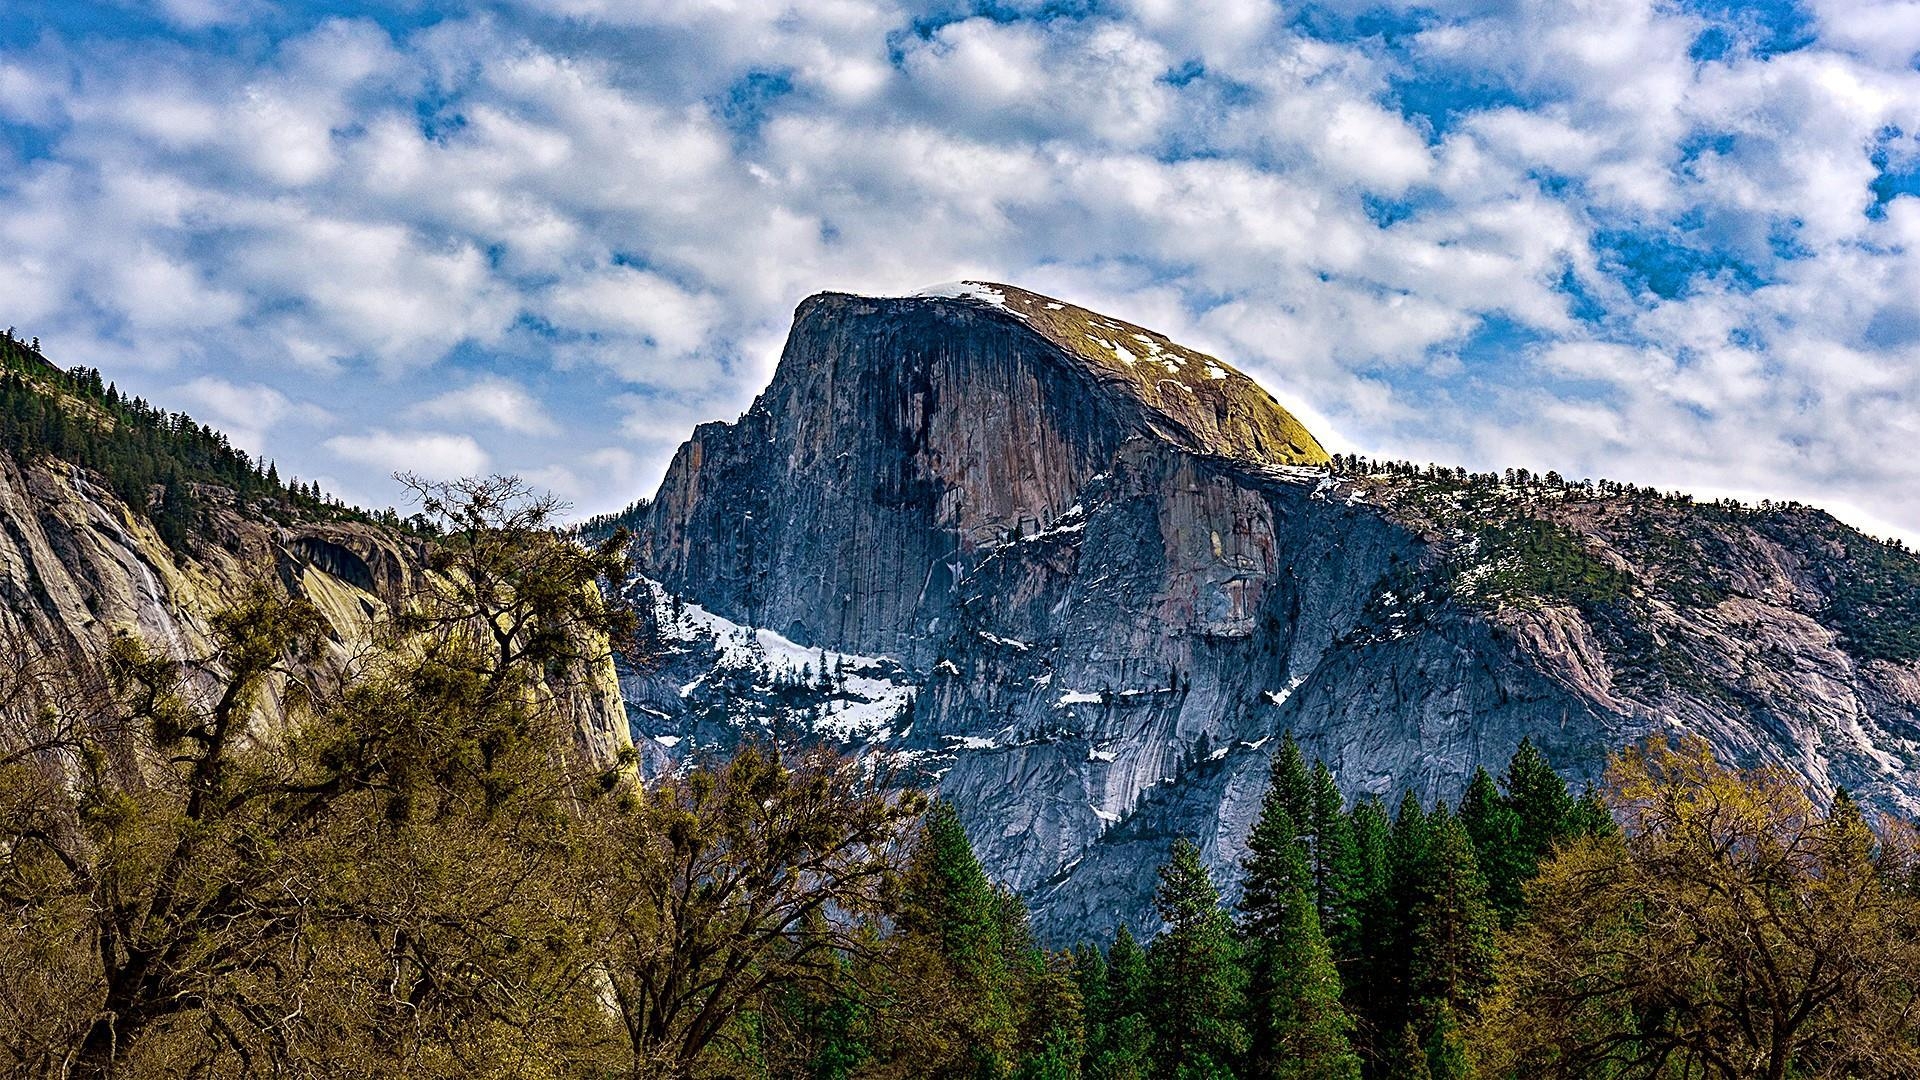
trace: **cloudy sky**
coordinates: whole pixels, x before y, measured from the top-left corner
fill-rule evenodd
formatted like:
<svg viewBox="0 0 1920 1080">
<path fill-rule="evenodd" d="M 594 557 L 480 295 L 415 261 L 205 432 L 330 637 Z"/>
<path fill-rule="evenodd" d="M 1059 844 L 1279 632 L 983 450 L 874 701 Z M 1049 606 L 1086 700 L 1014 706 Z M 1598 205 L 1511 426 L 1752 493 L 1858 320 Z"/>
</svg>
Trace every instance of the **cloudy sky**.
<svg viewBox="0 0 1920 1080">
<path fill-rule="evenodd" d="M 1920 3 L 1825 0 L 1772 4 L 1611 0 L 1268 3 L 1257 0 L 506 0 L 454 5 L 392 0 L 6 0 L 0 7 L 0 320 L 42 340 L 57 363 L 94 365 L 131 389 L 223 427 L 244 445 L 363 504 L 393 501 L 389 472 L 518 471 L 593 512 L 645 495 L 692 422 L 735 416 L 766 380 L 796 302 L 824 288 L 891 294 L 965 276 L 1013 282 L 1158 328 L 1255 373 L 1335 448 L 1488 468 L 1517 465 L 1721 493 L 1813 500 L 1876 532 L 1920 536 Z"/>
</svg>

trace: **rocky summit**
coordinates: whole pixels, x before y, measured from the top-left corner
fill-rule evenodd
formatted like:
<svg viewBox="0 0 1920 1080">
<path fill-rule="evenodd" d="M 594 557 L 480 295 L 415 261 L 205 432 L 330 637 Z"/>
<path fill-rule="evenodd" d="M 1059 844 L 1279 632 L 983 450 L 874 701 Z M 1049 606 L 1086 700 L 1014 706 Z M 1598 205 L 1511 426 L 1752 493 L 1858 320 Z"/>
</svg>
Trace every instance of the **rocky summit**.
<svg viewBox="0 0 1920 1080">
<path fill-rule="evenodd" d="M 629 588 L 651 614 L 655 661 L 621 679 L 644 767 L 658 772 L 752 734 L 827 740 L 938 788 L 957 807 L 989 871 L 1024 892 L 1045 940 L 1103 937 L 1117 921 L 1149 930 L 1153 875 L 1174 836 L 1193 838 L 1222 880 L 1233 881 L 1276 740 L 1288 730 L 1353 793 L 1456 798 L 1476 766 L 1500 767 L 1524 736 L 1576 783 L 1596 778 L 1609 751 L 1654 733 L 1697 732 L 1733 761 L 1784 765 L 1822 796 L 1842 787 L 1879 809 L 1920 809 L 1920 560 L 1802 505 L 1707 503 L 1610 482 L 1331 458 L 1303 426 L 1247 375 L 1141 327 L 1010 286 L 966 282 L 899 299 L 824 293 L 802 303 L 773 381 L 738 422 L 701 425 L 678 452 L 656 496 L 628 513 L 641 573 Z"/>
</svg>

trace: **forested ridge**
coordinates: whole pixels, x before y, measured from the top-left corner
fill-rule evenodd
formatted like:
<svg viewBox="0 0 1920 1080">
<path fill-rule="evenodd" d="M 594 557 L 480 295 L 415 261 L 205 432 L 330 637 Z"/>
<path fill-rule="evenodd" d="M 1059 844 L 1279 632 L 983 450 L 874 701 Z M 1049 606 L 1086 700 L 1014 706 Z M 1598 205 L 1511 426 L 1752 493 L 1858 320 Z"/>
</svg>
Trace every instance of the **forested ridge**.
<svg viewBox="0 0 1920 1080">
<path fill-rule="evenodd" d="M 59 369 L 41 354 L 37 340 L 21 341 L 9 330 L 0 334 L 0 450 L 22 461 L 48 455 L 91 471 L 126 505 L 146 512 L 169 547 L 183 552 L 204 535 L 207 509 L 200 485 L 209 485 L 258 514 L 278 519 L 371 520 L 395 528 L 407 525 L 392 510 L 369 512 L 350 507 L 311 482 L 283 481 L 273 463 L 234 446 L 226 435 L 182 412 L 169 412 L 138 397 L 125 395 L 95 368 Z"/>
</svg>

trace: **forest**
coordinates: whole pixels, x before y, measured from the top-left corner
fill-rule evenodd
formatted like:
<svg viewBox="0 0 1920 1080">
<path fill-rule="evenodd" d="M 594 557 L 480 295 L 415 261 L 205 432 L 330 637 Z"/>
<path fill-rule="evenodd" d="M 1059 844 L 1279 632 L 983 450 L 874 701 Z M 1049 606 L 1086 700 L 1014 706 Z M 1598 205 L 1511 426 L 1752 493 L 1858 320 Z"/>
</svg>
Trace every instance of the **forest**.
<svg viewBox="0 0 1920 1080">
<path fill-rule="evenodd" d="M 1866 818 L 1845 792 L 1815 802 L 1788 773 L 1736 768 L 1687 737 L 1623 749 L 1599 789 L 1575 795 L 1531 744 L 1523 742 L 1500 777 L 1477 772 L 1457 804 L 1343 799 L 1336 775 L 1281 740 L 1235 896 L 1225 896 L 1190 838 L 1168 837 L 1151 928 L 1117 926 L 1109 939 L 1056 950 L 1034 939 L 1020 896 L 987 878 L 953 807 L 899 783 L 880 756 L 851 761 L 818 746 L 758 745 L 643 783 L 631 759 L 587 763 L 574 750 L 560 692 L 633 634 L 634 615 L 593 585 L 626 573 L 623 535 L 584 547 L 554 526 L 554 505 L 512 484 L 472 482 L 427 488 L 421 515 L 435 537 L 434 573 L 368 623 L 365 645 L 345 651 L 307 603 L 263 584 L 213 616 L 213 654 L 170 657 L 126 636 L 79 655 L 13 635 L 0 643 L 0 1068 L 17 1077 L 1148 1078 L 1884 1078 L 1920 1076 L 1920 866 L 1909 822 Z"/>
</svg>

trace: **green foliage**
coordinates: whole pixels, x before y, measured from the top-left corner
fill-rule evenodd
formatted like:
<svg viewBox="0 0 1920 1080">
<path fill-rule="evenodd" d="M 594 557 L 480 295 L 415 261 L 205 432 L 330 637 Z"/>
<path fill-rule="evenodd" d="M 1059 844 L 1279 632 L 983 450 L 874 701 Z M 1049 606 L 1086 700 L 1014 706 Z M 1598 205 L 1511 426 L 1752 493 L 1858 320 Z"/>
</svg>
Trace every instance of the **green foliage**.
<svg viewBox="0 0 1920 1080">
<path fill-rule="evenodd" d="M 1317 875 L 1285 805 L 1288 794 L 1280 785 L 1290 777 L 1278 764 L 1283 755 L 1276 755 L 1275 780 L 1264 796 L 1261 814 L 1250 837 L 1246 884 L 1241 906 L 1248 967 L 1247 1014 L 1249 1049 L 1243 1075 L 1262 1080 L 1359 1077 L 1359 1060 L 1351 1044 L 1352 1021 L 1341 1002 L 1342 984 L 1322 930 L 1316 896 L 1326 875 Z M 1358 874 L 1358 854 L 1351 844 L 1351 826 L 1342 812 L 1337 791 L 1332 795 L 1331 818 L 1340 821 L 1347 841 L 1344 874 L 1349 880 Z M 1317 852 L 1325 851 L 1324 834 L 1315 838 Z"/>
<path fill-rule="evenodd" d="M 1488 899 L 1499 913 L 1503 924 L 1509 925 L 1520 910 L 1523 898 L 1522 885 L 1534 869 L 1521 845 L 1520 817 L 1483 766 L 1477 769 L 1462 799 L 1459 817 L 1472 842 L 1476 860 L 1487 882 Z"/>
<path fill-rule="evenodd" d="M 1474 860 L 1471 842 L 1457 816 L 1442 802 L 1427 821 L 1425 850 L 1402 883 L 1409 1006 L 1416 1016 L 1427 1018 L 1444 1007 L 1459 1015 L 1472 1015 L 1492 979 L 1496 917 L 1486 897 L 1486 886 Z"/>
<path fill-rule="evenodd" d="M 1831 605 L 1820 615 L 1821 621 L 1836 630 L 1849 652 L 1863 659 L 1901 662 L 1920 659 L 1920 555 L 1901 546 L 1884 543 L 1829 519 L 1822 522 L 1828 543 L 1795 544 L 1830 581 Z"/>
<path fill-rule="evenodd" d="M 1315 762 L 1313 778 L 1312 854 L 1319 924 L 1336 959 L 1346 962 L 1359 954 L 1361 909 L 1364 888 L 1360 849 L 1356 840 L 1354 820 L 1345 812 L 1344 802 L 1332 773 L 1323 762 Z"/>
<path fill-rule="evenodd" d="M 1456 579 L 1457 590 L 1465 598 L 1524 602 L 1545 600 L 1587 605 L 1623 599 L 1630 591 L 1631 577 L 1591 553 L 1576 534 L 1559 523 L 1531 518 L 1521 518 L 1480 528 L 1470 569 Z"/>
<path fill-rule="evenodd" d="M 1183 838 L 1174 841 L 1168 862 L 1161 867 L 1154 907 L 1167 926 L 1148 949 L 1149 1020 L 1154 1039 L 1154 1057 L 1159 1071 L 1175 1077 L 1226 1077 L 1247 1046 L 1241 1020 L 1244 989 L 1239 956 L 1230 921 L 1220 906 L 1220 898 L 1193 844 Z"/>
<path fill-rule="evenodd" d="M 1556 844 L 1573 834 L 1577 806 L 1565 782 L 1552 768 L 1530 738 L 1523 738 L 1511 759 L 1503 782 L 1508 802 L 1518 819 L 1518 855 L 1522 864 L 1524 877 L 1530 877 Z"/>
</svg>

